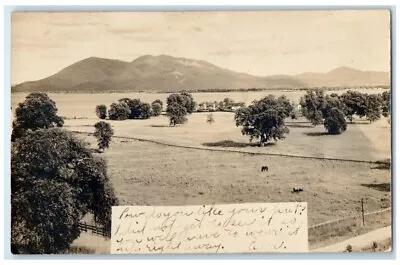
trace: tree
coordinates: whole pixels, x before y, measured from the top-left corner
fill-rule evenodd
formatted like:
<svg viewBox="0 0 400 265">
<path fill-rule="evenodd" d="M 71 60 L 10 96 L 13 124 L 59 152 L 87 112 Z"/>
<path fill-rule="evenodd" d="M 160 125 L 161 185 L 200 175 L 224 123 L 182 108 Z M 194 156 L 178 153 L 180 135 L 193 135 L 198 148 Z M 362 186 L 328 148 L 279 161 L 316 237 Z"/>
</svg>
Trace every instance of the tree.
<svg viewBox="0 0 400 265">
<path fill-rule="evenodd" d="M 11 141 L 14 141 L 18 138 L 24 136 L 27 131 L 30 130 L 34 131 L 38 129 L 46 129 L 54 127 L 62 127 L 64 123 L 64 119 L 56 114 L 58 110 L 54 101 L 49 98 L 47 94 L 43 93 L 30 93 L 26 98 L 24 102 L 18 104 L 18 106 L 16 109 L 16 116 L 13 122 L 13 130 L 12 134 Z"/>
<path fill-rule="evenodd" d="M 183 105 L 186 109 L 188 114 L 190 114 L 194 112 L 196 107 L 196 103 L 193 98 L 191 94 L 190 93 L 186 91 L 182 91 L 180 95 L 184 98 L 184 105 Z"/>
<path fill-rule="evenodd" d="M 336 135 L 340 134 L 345 131 L 346 131 L 347 127 L 347 125 L 343 111 L 336 107 L 333 107 L 328 110 L 324 121 L 324 125 L 330 135 Z"/>
<path fill-rule="evenodd" d="M 129 116 L 131 111 L 127 103 L 123 102 L 118 102 L 120 103 L 112 103 L 110 107 L 108 112 L 109 116 L 109 119 L 114 120 L 126 120 Z"/>
<path fill-rule="evenodd" d="M 353 121 L 353 116 L 357 114 L 360 118 L 365 116 L 365 107 L 366 95 L 361 93 L 357 91 L 352 91 L 350 90 L 340 95 L 340 98 L 343 103 L 343 112 L 347 119 L 352 123 Z"/>
<path fill-rule="evenodd" d="M 112 137 L 114 133 L 113 129 L 112 129 L 110 124 L 103 121 L 99 121 L 101 122 L 97 122 L 94 126 L 95 127 L 95 131 L 94 135 L 97 139 L 98 140 L 98 144 L 99 150 L 103 151 L 106 149 L 104 148 L 109 148 L 109 145 Z"/>
<path fill-rule="evenodd" d="M 305 117 L 315 126 L 323 123 L 323 115 L 322 110 L 324 107 L 325 102 L 324 93 L 322 89 L 316 89 L 314 90 L 308 90 L 304 96 L 300 98 L 300 104 L 302 108 L 302 113 L 304 117 Z"/>
<path fill-rule="evenodd" d="M 141 102 L 139 105 L 138 111 L 139 115 L 138 119 L 147 119 L 151 117 L 152 113 L 151 105 L 149 103 L 145 103 Z"/>
<path fill-rule="evenodd" d="M 159 102 L 155 102 L 155 100 L 152 104 L 152 114 L 153 116 L 157 116 L 161 115 L 162 109 L 162 107 L 160 103 Z"/>
<path fill-rule="evenodd" d="M 212 113 L 211 113 L 207 115 L 207 122 L 211 124 L 215 122 L 213 121 L 215 121 Z"/>
<path fill-rule="evenodd" d="M 391 110 L 390 111 L 391 105 L 391 98 L 390 91 L 388 92 L 386 91 L 381 94 L 382 104 L 382 114 L 385 118 L 386 117 L 390 116 Z"/>
<path fill-rule="evenodd" d="M 85 143 L 75 137 L 70 133 L 57 128 L 29 131 L 24 137 L 18 138 L 12 146 L 11 159 L 11 242 L 12 252 L 16 254 L 40 254 L 63 253 L 79 235 L 78 222 L 88 213 L 93 213 L 95 221 L 103 225 L 109 230 L 111 226 L 111 207 L 118 204 L 112 185 L 107 175 L 106 164 L 103 159 L 94 157 Z"/>
<path fill-rule="evenodd" d="M 102 105 L 97 105 L 96 108 L 96 113 L 97 117 L 101 119 L 105 119 L 107 116 L 107 107 L 105 105 L 101 104 Z"/>
<path fill-rule="evenodd" d="M 265 142 L 269 141 L 270 139 L 281 140 L 285 138 L 284 134 L 289 133 L 289 129 L 285 125 L 285 118 L 288 117 L 287 108 L 287 102 L 290 106 L 290 101 L 286 102 L 282 97 L 276 99 L 272 94 L 258 101 L 253 101 L 252 105 L 238 109 L 235 114 L 236 126 L 242 126 L 242 135 L 250 135 L 250 142 L 255 138 L 260 140 L 260 145 L 263 146 Z"/>
<path fill-rule="evenodd" d="M 173 102 L 175 102 L 180 105 L 184 107 L 186 109 L 186 113 L 189 114 L 193 113 L 196 107 L 196 103 L 193 99 L 192 95 L 189 93 L 185 91 L 182 92 L 178 94 L 178 93 L 171 94 L 167 99 L 167 106 Z"/>
<path fill-rule="evenodd" d="M 156 103 L 160 104 L 161 108 L 162 111 L 163 107 L 163 101 L 159 100 L 161 99 L 157 99 L 153 101 L 152 104 L 152 105 Z"/>
<path fill-rule="evenodd" d="M 166 115 L 169 117 L 170 121 L 170 126 L 175 126 L 178 124 L 182 124 L 186 122 L 187 120 L 186 116 L 187 112 L 186 108 L 182 105 L 176 102 L 172 102 L 167 105 Z"/>
<path fill-rule="evenodd" d="M 366 96 L 365 109 L 365 115 L 368 121 L 369 120 L 371 124 L 371 122 L 380 119 L 382 112 L 382 101 L 381 97 L 377 94 L 370 94 Z"/>
</svg>

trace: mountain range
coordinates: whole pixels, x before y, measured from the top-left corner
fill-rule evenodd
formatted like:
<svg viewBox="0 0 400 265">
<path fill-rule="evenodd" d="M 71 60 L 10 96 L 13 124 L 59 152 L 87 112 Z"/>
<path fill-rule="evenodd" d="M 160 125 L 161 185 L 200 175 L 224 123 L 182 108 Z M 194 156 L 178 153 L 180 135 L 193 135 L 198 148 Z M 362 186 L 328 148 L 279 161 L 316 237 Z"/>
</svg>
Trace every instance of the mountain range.
<svg viewBox="0 0 400 265">
<path fill-rule="evenodd" d="M 91 57 L 75 63 L 48 77 L 40 80 L 26 82 L 13 86 L 12 92 L 32 92 L 36 91 L 49 92 L 96 92 L 119 91 L 144 91 L 171 92 L 185 89 L 190 91 L 203 90 L 262 88 L 295 88 L 333 86 L 361 86 L 390 85 L 390 75 L 386 72 L 362 71 L 347 67 L 340 67 L 326 73 L 316 73 L 308 72 L 297 75 L 286 75 L 256 76 L 224 69 L 205 61 L 162 55 L 155 56 L 146 55 L 129 62 L 95 57 Z"/>
</svg>

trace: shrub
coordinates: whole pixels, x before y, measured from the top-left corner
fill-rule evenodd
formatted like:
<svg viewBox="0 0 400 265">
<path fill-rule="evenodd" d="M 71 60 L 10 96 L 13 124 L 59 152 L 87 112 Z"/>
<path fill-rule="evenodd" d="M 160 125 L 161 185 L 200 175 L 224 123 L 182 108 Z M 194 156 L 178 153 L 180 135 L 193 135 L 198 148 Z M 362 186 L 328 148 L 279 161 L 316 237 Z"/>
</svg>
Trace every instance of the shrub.
<svg viewBox="0 0 400 265">
<path fill-rule="evenodd" d="M 113 131 L 110 124 L 103 121 L 99 121 L 101 122 L 97 122 L 94 126 L 95 127 L 95 131 L 94 135 L 97 139 L 98 140 L 98 144 L 99 150 L 103 151 L 106 149 L 104 148 L 109 148 L 109 145 L 114 132 Z"/>
<path fill-rule="evenodd" d="M 96 107 L 96 114 L 98 118 L 102 119 L 106 119 L 107 115 L 107 107 L 104 105 L 99 105 L 97 106 Z"/>
<path fill-rule="evenodd" d="M 152 105 L 152 114 L 153 116 L 157 116 L 161 115 L 162 109 L 162 105 L 159 105 L 161 104 L 157 102 L 153 102 Z"/>
</svg>

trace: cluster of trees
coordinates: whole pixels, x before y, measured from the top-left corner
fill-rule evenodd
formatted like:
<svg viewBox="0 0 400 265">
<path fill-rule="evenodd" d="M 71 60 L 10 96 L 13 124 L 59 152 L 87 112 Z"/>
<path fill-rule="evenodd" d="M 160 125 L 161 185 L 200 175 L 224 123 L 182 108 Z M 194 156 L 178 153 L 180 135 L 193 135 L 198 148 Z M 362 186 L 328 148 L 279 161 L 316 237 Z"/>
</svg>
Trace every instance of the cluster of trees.
<svg viewBox="0 0 400 265">
<path fill-rule="evenodd" d="M 13 126 L 11 154 L 11 249 L 13 254 L 42 254 L 65 253 L 73 242 L 80 234 L 78 223 L 87 213 L 92 213 L 96 222 L 104 225 L 107 229 L 111 229 L 111 207 L 119 204 L 107 174 L 106 162 L 101 158 L 93 156 L 87 144 L 61 128 L 63 124 L 62 118 L 57 115 L 57 109 L 55 103 L 45 93 L 34 93 L 27 96 L 24 102 L 18 105 Z"/>
<path fill-rule="evenodd" d="M 293 111 L 293 107 L 289 100 L 284 95 L 276 98 L 272 94 L 258 101 L 253 101 L 251 106 L 239 108 L 235 113 L 235 118 L 236 126 L 242 126 L 241 134 L 250 136 L 250 142 L 254 139 L 259 139 L 261 147 L 268 141 L 272 139 L 276 141 L 281 140 L 285 138 L 285 134 L 289 133 L 289 129 L 285 125 L 285 119 L 292 116 Z"/>
<path fill-rule="evenodd" d="M 380 94 L 364 94 L 357 91 L 348 91 L 340 95 L 334 93 L 327 95 L 326 95 L 322 89 L 308 90 L 304 96 L 300 100 L 300 104 L 302 108 L 302 114 L 315 126 L 323 123 L 329 134 L 340 134 L 347 129 L 347 123 L 346 119 L 352 122 L 355 115 L 361 118 L 364 117 L 371 122 L 380 119 L 382 115 L 387 118 L 390 114 L 390 92 L 384 92 Z"/>
<path fill-rule="evenodd" d="M 108 118 L 111 120 L 141 119 L 148 119 L 152 116 L 157 116 L 161 115 L 163 107 L 163 102 L 158 99 L 152 102 L 151 104 L 143 102 L 138 99 L 123 98 L 118 100 L 118 102 L 111 104 L 108 110 Z M 96 115 L 101 119 L 107 119 L 107 108 L 104 104 L 96 106 Z"/>
<path fill-rule="evenodd" d="M 171 94 L 167 99 L 167 107 L 166 114 L 170 121 L 170 126 L 174 126 L 178 124 L 184 124 L 187 120 L 187 115 L 194 112 L 196 107 L 196 103 L 193 99 L 192 95 L 186 91 L 182 91 L 184 92 Z"/>
<path fill-rule="evenodd" d="M 225 98 L 224 100 L 219 102 L 217 101 L 208 101 L 199 103 L 197 107 L 197 112 L 208 112 L 221 111 L 230 112 L 235 111 L 236 108 L 244 107 L 246 103 L 242 102 L 236 102 L 233 100 L 229 98 Z"/>
</svg>

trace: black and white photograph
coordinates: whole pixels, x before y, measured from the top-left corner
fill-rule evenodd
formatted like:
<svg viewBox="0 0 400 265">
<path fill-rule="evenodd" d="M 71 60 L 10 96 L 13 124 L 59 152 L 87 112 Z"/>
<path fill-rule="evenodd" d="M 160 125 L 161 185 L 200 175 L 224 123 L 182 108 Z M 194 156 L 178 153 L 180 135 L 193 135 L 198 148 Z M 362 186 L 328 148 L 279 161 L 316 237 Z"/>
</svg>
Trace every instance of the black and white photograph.
<svg viewBox="0 0 400 265">
<path fill-rule="evenodd" d="M 11 254 L 92 254 L 247 253 L 298 252 L 325 253 L 392 252 L 392 202 L 391 21 L 390 9 L 342 10 L 193 11 L 55 12 L 13 12 L 11 16 L 11 89 L 11 115 L 10 119 L 11 163 Z"/>
</svg>

